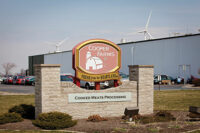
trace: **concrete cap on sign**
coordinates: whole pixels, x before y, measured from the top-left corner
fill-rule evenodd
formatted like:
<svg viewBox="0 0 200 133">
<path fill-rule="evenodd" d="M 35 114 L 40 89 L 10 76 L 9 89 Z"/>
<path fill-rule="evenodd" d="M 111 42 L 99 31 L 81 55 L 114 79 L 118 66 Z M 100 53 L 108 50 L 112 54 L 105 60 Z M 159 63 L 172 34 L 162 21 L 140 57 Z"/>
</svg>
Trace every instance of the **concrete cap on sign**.
<svg viewBox="0 0 200 133">
<path fill-rule="evenodd" d="M 60 64 L 35 64 L 34 67 L 60 67 L 62 65 Z"/>
</svg>

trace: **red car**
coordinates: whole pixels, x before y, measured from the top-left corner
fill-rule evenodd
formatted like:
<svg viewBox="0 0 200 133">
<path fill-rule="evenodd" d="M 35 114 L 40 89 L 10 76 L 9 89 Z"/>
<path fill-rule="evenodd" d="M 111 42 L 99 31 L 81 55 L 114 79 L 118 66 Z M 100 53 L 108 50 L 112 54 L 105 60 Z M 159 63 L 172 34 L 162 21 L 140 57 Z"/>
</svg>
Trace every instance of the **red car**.
<svg viewBox="0 0 200 133">
<path fill-rule="evenodd" d="M 6 82 L 6 84 L 13 84 L 13 78 L 11 77 L 7 77 Z"/>
<path fill-rule="evenodd" d="M 61 74 L 60 77 L 60 81 L 66 81 L 73 82 L 74 81 L 74 77 L 70 74 Z"/>
<path fill-rule="evenodd" d="M 20 76 L 18 75 L 16 76 L 14 76 L 13 79 L 13 84 L 21 84 L 21 83 L 25 76 L 21 76 L 20 74 Z"/>
<path fill-rule="evenodd" d="M 24 76 L 24 78 L 22 79 L 20 84 L 23 85 L 25 85 L 25 81 L 28 77 L 29 76 Z"/>
</svg>

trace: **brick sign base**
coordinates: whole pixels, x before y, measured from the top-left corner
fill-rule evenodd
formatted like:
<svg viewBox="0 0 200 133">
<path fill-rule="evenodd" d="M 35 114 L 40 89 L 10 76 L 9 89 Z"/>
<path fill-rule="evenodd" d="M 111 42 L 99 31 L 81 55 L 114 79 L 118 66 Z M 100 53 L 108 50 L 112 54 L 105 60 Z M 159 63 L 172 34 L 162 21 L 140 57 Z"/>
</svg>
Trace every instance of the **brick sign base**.
<svg viewBox="0 0 200 133">
<path fill-rule="evenodd" d="M 153 66 L 135 66 L 129 67 L 133 73 L 129 73 L 134 75 L 133 81 L 128 81 L 124 82 L 121 86 L 113 88 L 102 90 L 88 90 L 78 87 L 74 84 L 70 82 L 60 82 L 60 65 L 41 64 L 35 66 L 36 81 L 35 92 L 35 109 L 36 117 L 41 113 L 46 112 L 57 111 L 67 113 L 75 118 L 73 119 L 78 119 L 87 118 L 92 115 L 97 114 L 104 117 L 109 117 L 120 116 L 124 115 L 124 111 L 126 107 L 139 107 L 139 114 L 149 114 L 153 113 Z M 74 102 L 70 101 L 70 97 L 73 98 L 79 98 L 79 102 Z M 91 98 L 103 98 L 105 101 L 100 100 L 100 102 Z M 85 102 L 81 102 L 81 98 L 83 98 Z M 92 99 L 92 102 L 89 101 Z"/>
</svg>

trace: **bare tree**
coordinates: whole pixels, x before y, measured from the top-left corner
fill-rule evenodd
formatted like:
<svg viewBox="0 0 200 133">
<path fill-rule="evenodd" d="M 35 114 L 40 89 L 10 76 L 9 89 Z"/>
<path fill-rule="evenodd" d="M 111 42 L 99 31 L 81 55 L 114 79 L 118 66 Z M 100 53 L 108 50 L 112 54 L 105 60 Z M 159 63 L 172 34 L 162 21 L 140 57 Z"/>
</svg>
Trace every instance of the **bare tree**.
<svg viewBox="0 0 200 133">
<path fill-rule="evenodd" d="M 6 76 L 10 74 L 12 69 L 17 66 L 13 63 L 7 62 L 9 63 L 6 63 L 2 64 L 3 68 L 4 68 L 5 74 Z"/>
</svg>

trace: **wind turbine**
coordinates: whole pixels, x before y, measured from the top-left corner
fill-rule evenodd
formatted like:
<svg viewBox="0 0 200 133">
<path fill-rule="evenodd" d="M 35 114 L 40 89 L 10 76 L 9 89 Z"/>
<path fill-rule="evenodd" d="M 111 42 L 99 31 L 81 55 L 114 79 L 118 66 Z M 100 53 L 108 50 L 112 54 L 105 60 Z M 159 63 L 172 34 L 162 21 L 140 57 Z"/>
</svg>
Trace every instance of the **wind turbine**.
<svg viewBox="0 0 200 133">
<path fill-rule="evenodd" d="M 68 41 L 69 37 L 66 37 L 64 40 L 60 41 L 55 44 L 52 44 L 52 43 L 49 45 L 53 45 L 56 46 L 56 51 L 54 52 L 62 52 L 60 51 L 60 47 L 67 39 Z M 48 44 L 50 43 L 48 43 L 46 43 Z"/>
<path fill-rule="evenodd" d="M 144 30 L 140 31 L 137 32 L 139 33 L 143 33 L 144 34 L 144 38 L 145 40 L 149 39 L 153 39 L 152 35 L 148 32 L 148 28 L 149 22 L 151 17 L 152 11 L 151 11 L 148 18 L 146 25 Z"/>
</svg>

